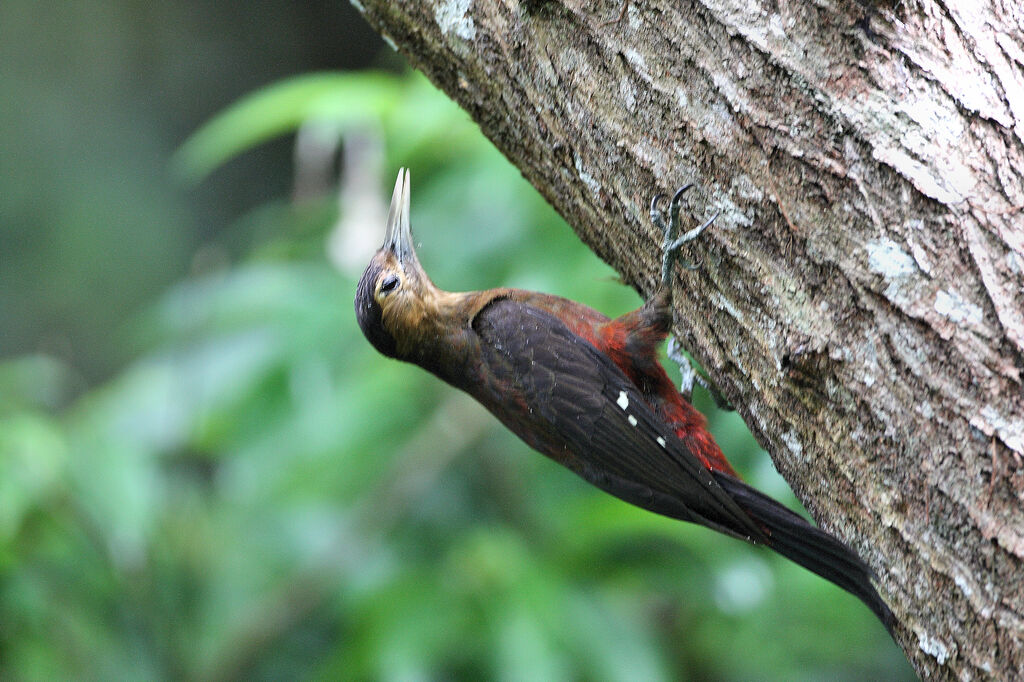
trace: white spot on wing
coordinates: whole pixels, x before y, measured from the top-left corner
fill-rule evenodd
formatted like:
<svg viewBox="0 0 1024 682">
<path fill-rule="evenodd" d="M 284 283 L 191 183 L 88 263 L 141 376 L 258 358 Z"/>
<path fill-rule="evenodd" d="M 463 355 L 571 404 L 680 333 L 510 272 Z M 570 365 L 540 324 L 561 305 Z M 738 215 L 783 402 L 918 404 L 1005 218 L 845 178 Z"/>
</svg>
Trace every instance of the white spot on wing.
<svg viewBox="0 0 1024 682">
<path fill-rule="evenodd" d="M 656 440 L 659 445 L 664 448 L 666 447 L 666 440 L 662 437 L 658 436 Z"/>
<path fill-rule="evenodd" d="M 628 420 L 631 426 L 636 427 L 638 423 L 637 419 L 632 415 L 628 415 Z"/>
<path fill-rule="evenodd" d="M 620 391 L 617 403 L 623 410 L 627 409 L 629 405 L 628 397 L 625 391 Z"/>
</svg>

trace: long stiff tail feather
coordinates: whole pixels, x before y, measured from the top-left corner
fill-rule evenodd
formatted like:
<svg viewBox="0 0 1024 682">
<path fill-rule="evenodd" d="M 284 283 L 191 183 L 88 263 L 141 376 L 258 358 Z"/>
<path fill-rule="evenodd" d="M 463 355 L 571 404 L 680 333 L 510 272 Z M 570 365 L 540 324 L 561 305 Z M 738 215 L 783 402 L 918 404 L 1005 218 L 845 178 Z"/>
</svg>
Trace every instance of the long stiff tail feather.
<svg viewBox="0 0 1024 682">
<path fill-rule="evenodd" d="M 894 616 L 870 581 L 876 576 L 871 568 L 847 546 L 835 537 L 813 526 L 797 514 L 735 478 L 714 471 L 715 478 L 722 487 L 754 521 L 764 526 L 769 532 L 771 548 L 791 560 L 858 597 L 873 611 L 893 637 Z"/>
</svg>

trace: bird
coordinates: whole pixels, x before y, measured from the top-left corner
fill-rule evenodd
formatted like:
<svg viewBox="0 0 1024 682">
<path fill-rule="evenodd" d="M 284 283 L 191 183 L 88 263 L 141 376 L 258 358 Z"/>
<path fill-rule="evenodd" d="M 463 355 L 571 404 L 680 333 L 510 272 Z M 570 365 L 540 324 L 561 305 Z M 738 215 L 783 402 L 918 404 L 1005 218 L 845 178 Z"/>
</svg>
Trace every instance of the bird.
<svg viewBox="0 0 1024 682">
<path fill-rule="evenodd" d="M 373 255 L 357 285 L 354 303 L 358 324 L 370 344 L 384 356 L 415 364 L 473 397 L 532 448 L 563 465 L 594 486 L 626 502 L 667 517 L 693 523 L 775 551 L 861 599 L 895 639 L 893 614 L 874 586 L 875 573 L 848 545 L 742 481 L 708 431 L 706 419 L 675 387 L 658 359 L 657 350 L 669 333 L 672 321 L 672 279 L 681 246 L 701 235 L 714 218 L 680 236 L 680 202 L 691 185 L 682 186 L 670 200 L 667 221 L 658 204 L 665 196 L 656 194 L 650 204 L 651 220 L 663 233 L 660 285 L 640 308 L 612 319 L 586 305 L 554 295 L 504 287 L 472 292 L 447 292 L 436 287 L 420 264 L 413 242 L 410 219 L 410 172 L 401 168 L 395 183 L 381 248 Z"/>
</svg>

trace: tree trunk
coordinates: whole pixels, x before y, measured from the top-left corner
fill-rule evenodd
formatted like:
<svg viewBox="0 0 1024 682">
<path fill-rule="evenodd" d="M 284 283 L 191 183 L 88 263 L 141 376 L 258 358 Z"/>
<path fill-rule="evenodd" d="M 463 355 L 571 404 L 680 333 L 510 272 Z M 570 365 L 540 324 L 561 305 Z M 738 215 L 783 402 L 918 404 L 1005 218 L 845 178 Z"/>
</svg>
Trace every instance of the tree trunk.
<svg viewBox="0 0 1024 682">
<path fill-rule="evenodd" d="M 648 220 L 648 198 L 692 180 L 703 189 L 689 197 L 693 223 L 719 210 L 718 222 L 686 251 L 701 268 L 677 273 L 675 332 L 739 411 L 820 525 L 848 541 L 880 574 L 880 590 L 899 619 L 898 638 L 921 676 L 939 678 L 1019 677 L 1024 671 L 1024 401 L 1021 372 L 1024 360 L 1024 12 L 1007 0 L 766 2 L 635 0 L 620 15 L 620 2 L 435 0 L 429 3 L 364 0 L 360 10 L 406 57 L 473 115 L 487 135 L 575 228 L 581 238 L 644 294 L 658 281 L 661 236 Z"/>
</svg>

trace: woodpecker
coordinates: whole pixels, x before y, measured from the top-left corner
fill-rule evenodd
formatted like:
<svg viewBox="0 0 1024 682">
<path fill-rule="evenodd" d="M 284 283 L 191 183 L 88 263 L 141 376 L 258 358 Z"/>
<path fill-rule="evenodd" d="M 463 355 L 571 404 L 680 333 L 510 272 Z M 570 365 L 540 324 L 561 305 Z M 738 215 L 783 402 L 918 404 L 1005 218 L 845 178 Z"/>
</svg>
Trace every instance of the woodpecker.
<svg viewBox="0 0 1024 682">
<path fill-rule="evenodd" d="M 658 514 L 698 524 L 754 544 L 765 545 L 860 598 L 893 634 L 893 615 L 872 584 L 873 572 L 847 545 L 741 481 L 707 429 L 705 417 L 682 397 L 659 362 L 656 350 L 671 330 L 672 269 L 682 245 L 698 236 L 712 221 L 679 236 L 680 201 L 689 184 L 673 195 L 666 220 L 656 195 L 650 205 L 651 220 L 664 234 L 660 288 L 640 308 L 613 319 L 579 303 L 557 296 L 511 288 L 452 294 L 437 288 L 424 271 L 415 253 L 410 224 L 410 177 L 406 168 L 399 172 L 390 206 L 383 245 L 372 258 L 358 284 L 354 303 L 357 320 L 366 338 L 383 355 L 416 364 L 472 396 L 531 447 L 557 461 L 597 487 L 625 501 Z"/>
</svg>

